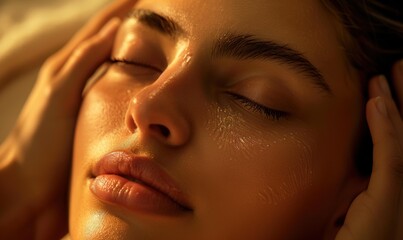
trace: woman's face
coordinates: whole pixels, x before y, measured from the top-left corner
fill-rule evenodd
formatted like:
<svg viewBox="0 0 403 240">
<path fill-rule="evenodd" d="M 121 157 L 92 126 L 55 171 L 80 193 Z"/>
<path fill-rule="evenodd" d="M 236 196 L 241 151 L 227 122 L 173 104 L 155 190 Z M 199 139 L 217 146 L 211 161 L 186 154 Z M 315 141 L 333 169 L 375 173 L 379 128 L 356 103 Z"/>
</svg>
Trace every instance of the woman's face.
<svg viewBox="0 0 403 240">
<path fill-rule="evenodd" d="M 71 189 L 70 232 L 74 239 L 151 239 L 317 239 L 333 235 L 336 221 L 344 212 L 357 191 L 350 183 L 355 181 L 355 173 L 353 155 L 362 119 L 362 105 L 361 92 L 357 75 L 349 68 L 341 41 L 342 32 L 331 14 L 316 0 L 285 0 L 279 1 L 257 0 L 210 0 L 200 1 L 178 0 L 143 0 L 138 3 L 130 17 L 123 23 L 117 36 L 108 71 L 87 91 L 77 124 Z"/>
</svg>

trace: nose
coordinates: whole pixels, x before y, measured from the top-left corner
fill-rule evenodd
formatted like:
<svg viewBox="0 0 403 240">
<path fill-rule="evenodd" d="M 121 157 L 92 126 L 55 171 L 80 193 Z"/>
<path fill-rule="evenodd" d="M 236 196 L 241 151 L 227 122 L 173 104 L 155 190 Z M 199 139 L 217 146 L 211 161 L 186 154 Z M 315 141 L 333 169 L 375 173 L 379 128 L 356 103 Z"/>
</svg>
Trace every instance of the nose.
<svg viewBox="0 0 403 240">
<path fill-rule="evenodd" d="M 144 138 L 153 138 L 164 144 L 171 146 L 178 146 L 186 144 L 190 137 L 190 122 L 186 113 L 185 101 L 183 98 L 183 93 L 177 83 L 175 86 L 175 79 L 172 78 L 168 80 L 158 80 L 140 90 L 130 101 L 125 120 L 127 128 L 131 133 L 135 133 Z"/>
</svg>

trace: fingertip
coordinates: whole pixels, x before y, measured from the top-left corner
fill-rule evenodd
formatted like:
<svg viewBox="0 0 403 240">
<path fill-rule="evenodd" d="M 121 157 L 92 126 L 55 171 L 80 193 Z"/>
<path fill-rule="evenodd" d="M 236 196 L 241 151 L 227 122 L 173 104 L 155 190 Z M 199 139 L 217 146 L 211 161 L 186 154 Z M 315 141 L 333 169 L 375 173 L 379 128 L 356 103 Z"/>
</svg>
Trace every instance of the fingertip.
<svg viewBox="0 0 403 240">
<path fill-rule="evenodd" d="M 114 38 L 121 21 L 118 17 L 112 19 L 100 30 L 98 34 L 84 41 L 76 48 L 60 71 L 59 74 L 65 85 L 70 85 L 72 90 L 76 93 L 82 95 L 83 90 L 88 80 L 103 63 L 108 60 L 113 49 Z"/>
<path fill-rule="evenodd" d="M 384 117 L 387 117 L 387 110 L 385 102 L 383 98 L 379 96 L 375 98 L 374 101 L 376 107 L 377 113 L 378 114 Z"/>
<path fill-rule="evenodd" d="M 379 127 L 385 125 L 385 121 L 388 116 L 387 109 L 384 98 L 380 96 L 378 96 L 372 98 L 368 101 L 366 109 L 367 121 L 371 130 L 371 132 L 373 132 Z"/>
<path fill-rule="evenodd" d="M 391 96 L 391 93 L 389 85 L 387 80 L 385 76 L 383 75 L 379 75 L 377 78 L 378 87 L 380 91 L 380 95 L 387 96 Z"/>
<path fill-rule="evenodd" d="M 373 125 L 370 123 L 374 123 L 374 125 L 380 125 L 376 122 L 380 121 L 378 119 L 381 117 L 385 116 L 386 108 L 383 98 L 378 96 L 379 97 L 374 97 L 368 100 L 367 107 L 367 111 L 366 109 L 367 114 L 367 118 L 369 125 Z"/>
</svg>

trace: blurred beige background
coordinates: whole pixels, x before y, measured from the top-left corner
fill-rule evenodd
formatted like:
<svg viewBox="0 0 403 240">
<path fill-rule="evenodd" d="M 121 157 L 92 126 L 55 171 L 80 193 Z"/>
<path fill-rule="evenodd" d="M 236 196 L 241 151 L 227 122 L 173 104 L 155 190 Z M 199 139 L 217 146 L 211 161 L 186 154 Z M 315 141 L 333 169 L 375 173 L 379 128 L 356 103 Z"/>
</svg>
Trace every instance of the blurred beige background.
<svg viewBox="0 0 403 240">
<path fill-rule="evenodd" d="M 40 67 L 44 60 L 63 45 L 94 13 L 111 0 L 0 0 L 0 144 L 12 127 L 33 85 Z"/>
</svg>

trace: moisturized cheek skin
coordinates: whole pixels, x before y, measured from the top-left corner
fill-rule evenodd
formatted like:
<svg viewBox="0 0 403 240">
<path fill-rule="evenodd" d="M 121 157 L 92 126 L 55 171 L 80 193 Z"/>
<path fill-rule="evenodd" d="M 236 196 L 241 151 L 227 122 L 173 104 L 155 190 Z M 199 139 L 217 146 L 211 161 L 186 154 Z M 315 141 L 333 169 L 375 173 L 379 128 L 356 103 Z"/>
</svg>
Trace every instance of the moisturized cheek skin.
<svg viewBox="0 0 403 240">
<path fill-rule="evenodd" d="M 218 150 L 225 151 L 238 155 L 241 154 L 246 157 L 250 157 L 256 152 L 266 151 L 267 147 L 271 144 L 260 136 L 264 135 L 260 130 L 254 129 L 253 135 L 251 132 L 245 131 L 248 125 L 240 113 L 238 113 L 230 109 L 225 109 L 218 106 L 213 106 L 209 108 L 209 119 L 207 123 L 207 131 L 209 134 Z M 275 133 L 268 130 L 265 134 L 269 134 L 274 135 Z"/>
<path fill-rule="evenodd" d="M 209 118 L 206 129 L 212 142 L 216 148 L 218 154 L 222 155 L 227 161 L 231 161 L 229 165 L 242 166 L 242 171 L 247 179 L 255 178 L 253 186 L 249 195 L 251 201 L 266 204 L 272 204 L 276 205 L 296 195 L 312 185 L 313 174 L 312 149 L 304 142 L 306 138 L 302 131 L 298 131 L 279 126 L 280 123 L 273 123 L 272 129 L 267 129 L 252 127 L 241 114 L 230 109 L 226 109 L 219 107 L 209 109 Z"/>
<path fill-rule="evenodd" d="M 275 185 L 267 183 L 258 193 L 258 196 L 261 201 L 268 204 L 272 204 L 276 205 L 283 201 L 296 195 L 312 185 L 313 176 L 312 149 L 296 136 L 299 135 L 293 132 L 283 135 L 283 137 L 273 141 L 272 148 L 267 154 L 272 150 L 274 156 L 283 156 L 273 161 L 284 161 L 281 171 L 282 176 L 278 177 Z M 274 171 L 268 170 L 268 174 L 275 174 Z"/>
<path fill-rule="evenodd" d="M 121 103 L 120 99 L 115 98 L 104 98 L 109 93 L 101 91 L 94 92 L 89 93 L 84 100 L 77 125 L 76 138 L 82 139 L 86 139 L 85 143 L 76 146 L 76 152 L 80 152 L 79 156 L 76 156 L 80 159 L 93 159 L 93 156 L 103 155 L 108 150 L 112 150 L 111 142 L 121 133 L 125 114 L 124 109 L 126 109 L 125 105 Z M 118 95 L 112 92 L 113 96 L 120 96 L 123 94 Z M 105 116 L 109 116 L 106 119 Z"/>
</svg>

